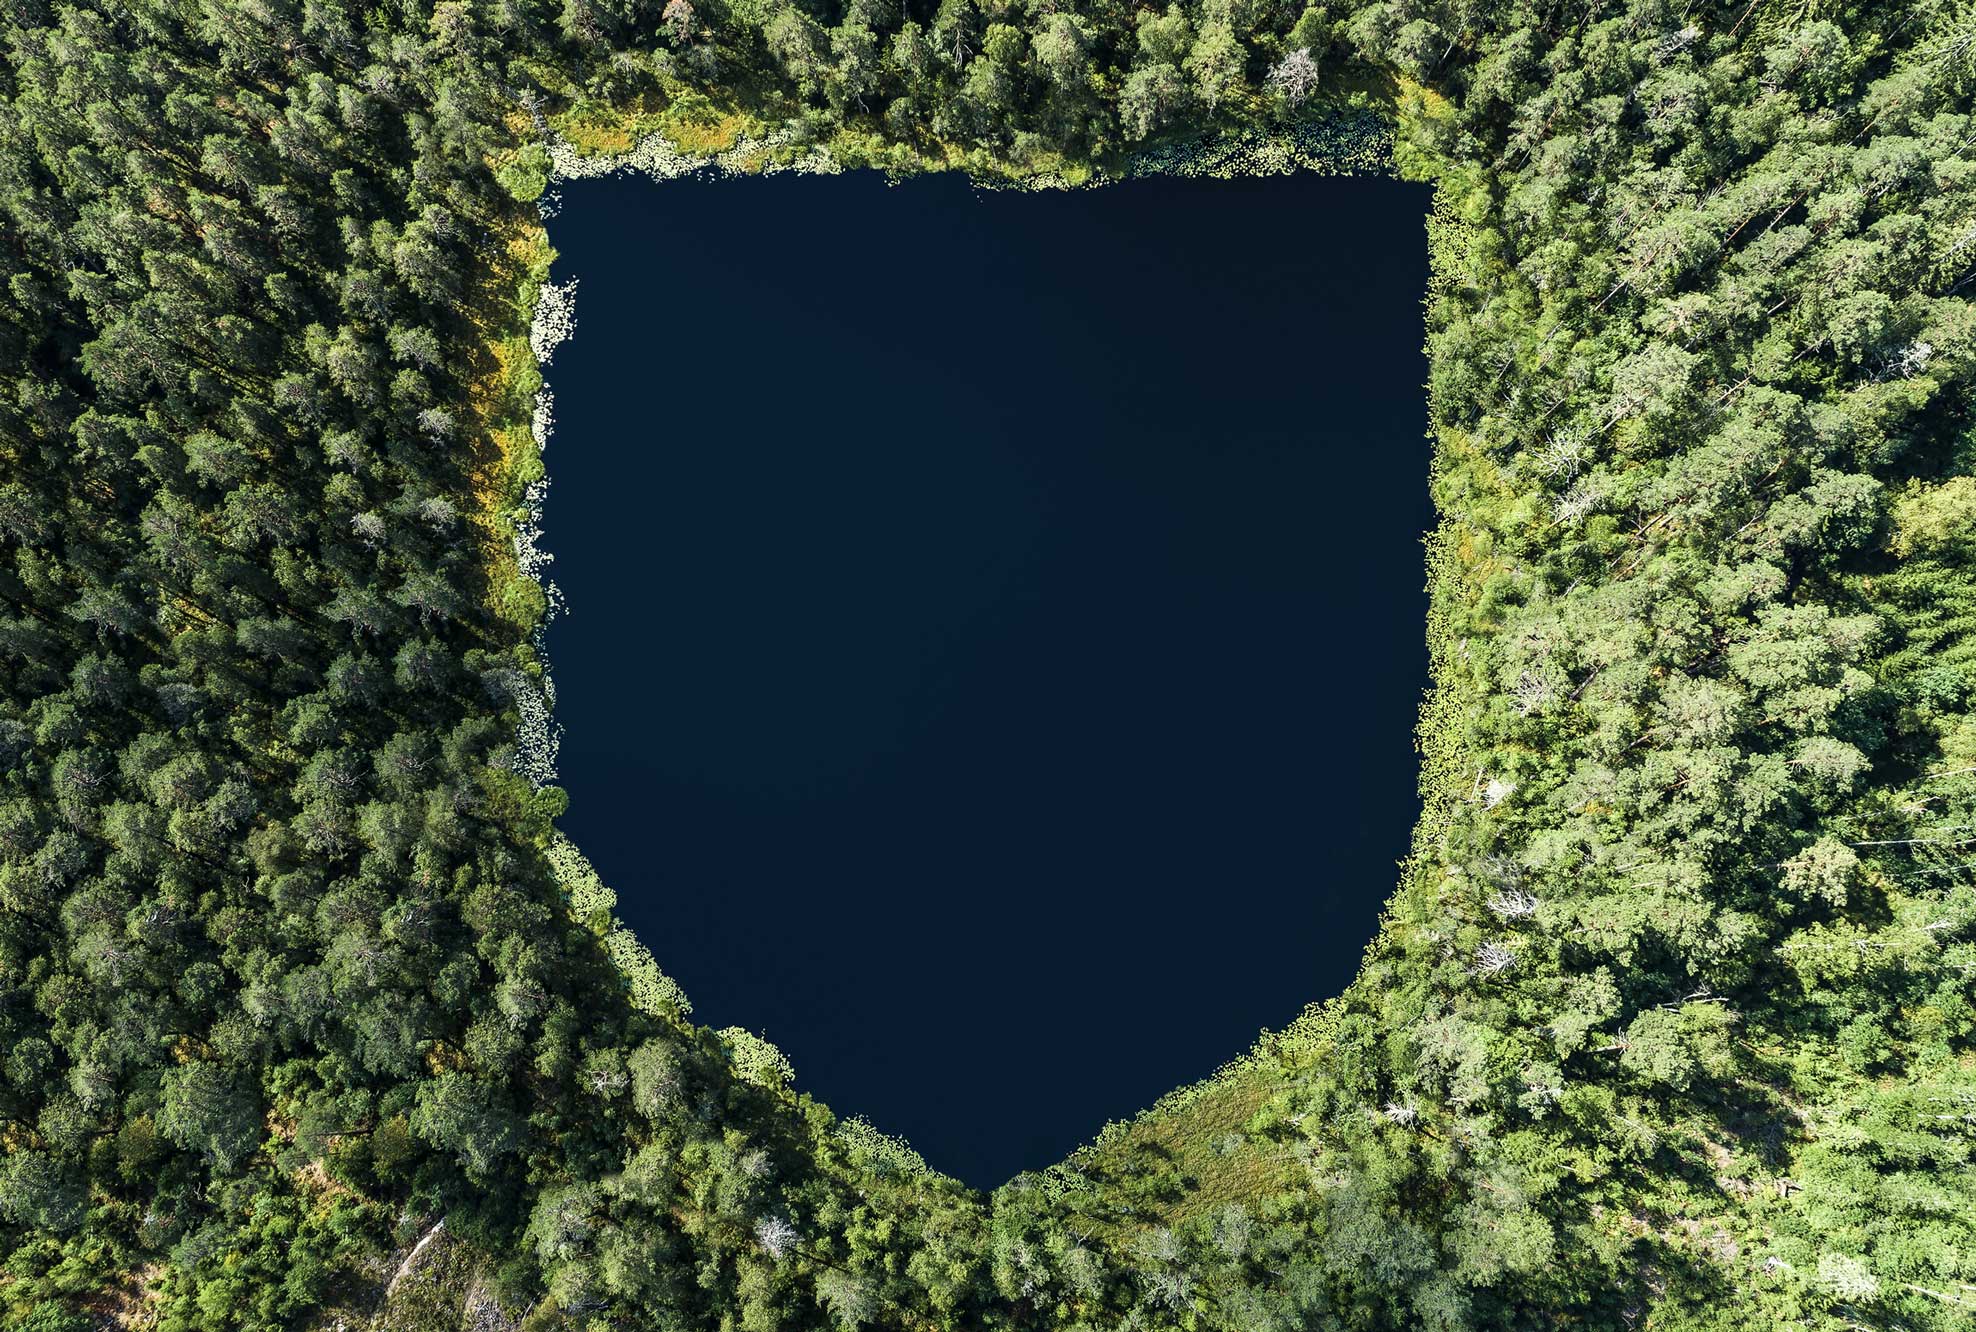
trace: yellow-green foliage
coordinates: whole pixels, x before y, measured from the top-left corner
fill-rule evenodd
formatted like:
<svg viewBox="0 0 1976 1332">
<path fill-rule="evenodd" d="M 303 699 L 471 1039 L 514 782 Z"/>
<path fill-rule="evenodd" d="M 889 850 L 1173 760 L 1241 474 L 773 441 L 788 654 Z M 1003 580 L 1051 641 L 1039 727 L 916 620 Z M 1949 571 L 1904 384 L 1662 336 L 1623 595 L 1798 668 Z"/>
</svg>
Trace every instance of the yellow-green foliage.
<svg viewBox="0 0 1976 1332">
<path fill-rule="evenodd" d="M 573 842 L 559 832 L 554 835 L 546 851 L 547 858 L 568 899 L 570 912 L 576 919 L 602 938 L 605 949 L 626 983 L 633 1005 L 648 1013 L 677 1020 L 691 1014 L 691 1004 L 680 985 L 660 969 L 649 948 L 615 917 L 616 896 Z"/>
</svg>

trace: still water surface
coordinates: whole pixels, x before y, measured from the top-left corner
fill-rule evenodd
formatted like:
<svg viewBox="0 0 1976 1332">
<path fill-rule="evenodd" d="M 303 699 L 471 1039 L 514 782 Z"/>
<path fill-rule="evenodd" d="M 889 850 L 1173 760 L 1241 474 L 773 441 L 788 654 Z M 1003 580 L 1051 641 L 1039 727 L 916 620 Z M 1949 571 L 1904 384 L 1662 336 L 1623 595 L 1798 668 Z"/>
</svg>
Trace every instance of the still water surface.
<svg viewBox="0 0 1976 1332">
<path fill-rule="evenodd" d="M 857 176 L 665 183 L 619 178 L 565 185 L 555 278 L 578 277 L 576 337 L 557 352 L 547 545 L 571 611 L 551 628 L 569 832 L 619 894 L 621 911 L 713 1026 L 745 1025 L 784 1048 L 804 1090 L 911 1140 L 935 1166 L 983 1187 L 1056 1160 L 1102 1125 L 1203 1074 L 1348 981 L 1395 880 L 1417 804 L 1411 730 L 1425 675 L 1422 533 L 1428 524 L 1422 337 L 1427 189 L 1380 179 L 1157 180 L 1073 193 L 977 195 L 954 177 L 888 185 Z"/>
</svg>

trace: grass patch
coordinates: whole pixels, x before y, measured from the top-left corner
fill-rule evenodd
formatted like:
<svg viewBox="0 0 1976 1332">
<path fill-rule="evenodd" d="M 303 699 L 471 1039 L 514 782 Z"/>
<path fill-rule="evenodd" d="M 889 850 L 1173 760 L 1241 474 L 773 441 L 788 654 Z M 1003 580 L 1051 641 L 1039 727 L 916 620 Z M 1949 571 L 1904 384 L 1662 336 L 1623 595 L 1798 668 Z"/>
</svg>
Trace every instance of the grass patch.
<svg viewBox="0 0 1976 1332">
<path fill-rule="evenodd" d="M 1090 1173 L 1100 1179 L 1122 1176 L 1153 1161 L 1178 1175 L 1182 1190 L 1169 1198 L 1155 1193 L 1138 1221 L 1174 1227 L 1232 1203 L 1252 1207 L 1303 1186 L 1303 1174 L 1296 1160 L 1275 1142 L 1246 1133 L 1245 1128 L 1281 1083 L 1279 1069 L 1253 1061 L 1236 1066 L 1171 1109 L 1150 1111 L 1095 1151 Z"/>
</svg>

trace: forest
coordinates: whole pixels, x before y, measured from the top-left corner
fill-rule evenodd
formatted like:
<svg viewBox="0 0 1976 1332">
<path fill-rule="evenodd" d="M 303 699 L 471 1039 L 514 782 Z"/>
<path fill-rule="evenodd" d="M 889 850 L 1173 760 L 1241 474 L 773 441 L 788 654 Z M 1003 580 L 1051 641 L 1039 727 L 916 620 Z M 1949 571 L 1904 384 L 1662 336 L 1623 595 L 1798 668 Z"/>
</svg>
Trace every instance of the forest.
<svg viewBox="0 0 1976 1332">
<path fill-rule="evenodd" d="M 358 11 L 323 0 L 11 0 L 0 95 L 0 1326 L 46 1332 L 98 1329 L 1063 1329 L 1957 1329 L 1976 1320 L 1976 874 L 1976 439 L 1969 402 L 1976 343 L 1976 5 L 1959 0 L 1216 0 L 1131 7 L 1108 0 L 389 0 Z M 549 604 L 532 538 L 542 377 L 529 336 L 549 268 L 540 206 L 557 160 L 634 149 L 650 163 L 968 172 L 986 186 L 1080 187 L 1211 151 L 1239 171 L 1269 143 L 1372 117 L 1390 138 L 1383 168 L 1436 185 L 1425 323 L 1438 528 L 1426 552 L 1434 683 L 1419 729 L 1425 812 L 1380 932 L 1347 994 L 1058 1165 L 979 1194 L 800 1092 L 773 1046 L 699 1025 L 555 825 L 565 797 L 530 778 L 548 704 L 534 635 Z"/>
</svg>

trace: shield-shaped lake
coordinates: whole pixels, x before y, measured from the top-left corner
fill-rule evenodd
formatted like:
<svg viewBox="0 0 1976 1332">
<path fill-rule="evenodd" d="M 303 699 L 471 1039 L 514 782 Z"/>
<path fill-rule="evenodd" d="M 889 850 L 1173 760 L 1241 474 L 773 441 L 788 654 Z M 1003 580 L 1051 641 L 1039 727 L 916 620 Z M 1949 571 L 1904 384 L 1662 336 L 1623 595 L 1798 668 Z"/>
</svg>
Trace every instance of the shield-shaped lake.
<svg viewBox="0 0 1976 1332">
<path fill-rule="evenodd" d="M 757 1031 L 791 1056 L 800 1089 L 909 1140 L 938 1168 L 985 1187 L 1058 1159 L 1102 1126 L 1205 1074 L 1349 981 L 1391 891 L 1418 807 L 1413 729 L 1426 675 L 1423 533 L 1430 523 L 1423 350 L 1426 187 L 1380 178 L 1143 179 L 1080 192 L 977 192 L 957 176 L 890 184 L 865 172 L 834 177 L 566 183 L 551 229 L 557 281 L 577 278 L 575 337 L 556 352 L 545 543 L 570 610 L 550 628 L 569 833 L 620 896 L 620 912 L 694 1001 L 696 1021 Z"/>
</svg>

